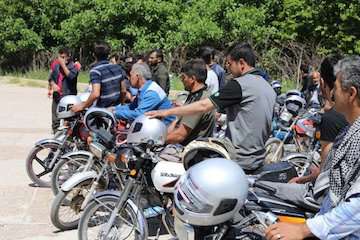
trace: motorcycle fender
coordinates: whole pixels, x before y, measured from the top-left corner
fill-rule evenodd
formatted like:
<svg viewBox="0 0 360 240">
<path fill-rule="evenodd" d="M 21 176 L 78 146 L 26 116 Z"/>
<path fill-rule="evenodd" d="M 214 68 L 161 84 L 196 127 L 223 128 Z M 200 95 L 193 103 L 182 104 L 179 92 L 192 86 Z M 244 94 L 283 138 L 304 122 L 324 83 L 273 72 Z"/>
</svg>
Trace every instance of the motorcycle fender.
<svg viewBox="0 0 360 240">
<path fill-rule="evenodd" d="M 66 181 L 65 181 L 61 187 L 61 190 L 65 192 L 69 191 L 78 184 L 86 180 L 90 179 L 94 179 L 97 177 L 97 173 L 94 171 L 88 171 L 86 172 L 81 172 L 77 173 L 72 176 Z"/>
<path fill-rule="evenodd" d="M 67 153 L 62 156 L 61 158 L 69 159 L 69 160 L 74 156 L 82 155 L 86 156 L 89 160 L 93 158 L 94 156 L 93 154 L 87 151 L 79 150 L 81 151 L 76 151 Z"/>
<path fill-rule="evenodd" d="M 302 158 L 307 159 L 308 157 L 307 155 L 300 153 L 294 153 L 290 154 L 282 158 L 281 161 L 288 161 L 292 159 L 293 158 Z"/>
<path fill-rule="evenodd" d="M 44 139 L 40 140 L 37 142 L 35 144 L 36 147 L 46 144 L 50 143 L 53 144 L 62 145 L 62 142 L 59 141 L 55 139 Z"/>
</svg>

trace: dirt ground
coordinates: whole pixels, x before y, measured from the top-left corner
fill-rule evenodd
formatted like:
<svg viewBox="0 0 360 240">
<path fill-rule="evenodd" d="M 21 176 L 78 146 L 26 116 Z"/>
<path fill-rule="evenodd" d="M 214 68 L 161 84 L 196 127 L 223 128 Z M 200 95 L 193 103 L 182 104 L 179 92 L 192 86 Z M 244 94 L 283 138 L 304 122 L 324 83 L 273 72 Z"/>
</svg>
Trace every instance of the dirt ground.
<svg viewBox="0 0 360 240">
<path fill-rule="evenodd" d="M 49 214 L 53 196 L 50 189 L 44 188 L 39 188 L 30 186 L 31 182 L 26 173 L 25 166 L 25 160 L 28 153 L 36 141 L 50 136 L 51 100 L 47 98 L 46 89 L 42 88 L 21 87 L 16 85 L 10 85 L 5 83 L 5 81 L 0 81 L 0 101 L 2 105 L 0 112 L 0 240 L 13 240 L 17 239 L 30 240 L 43 240 L 47 239 L 56 240 L 63 240 L 77 239 L 77 231 L 59 232 L 56 228 L 51 225 Z"/>
</svg>

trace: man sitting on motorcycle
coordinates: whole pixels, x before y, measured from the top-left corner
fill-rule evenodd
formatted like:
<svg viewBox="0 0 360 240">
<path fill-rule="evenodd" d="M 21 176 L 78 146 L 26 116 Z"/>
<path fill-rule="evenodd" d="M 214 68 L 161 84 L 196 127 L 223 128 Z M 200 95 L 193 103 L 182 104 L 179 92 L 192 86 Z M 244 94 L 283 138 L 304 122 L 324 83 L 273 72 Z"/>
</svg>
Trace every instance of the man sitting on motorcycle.
<svg viewBox="0 0 360 240">
<path fill-rule="evenodd" d="M 255 63 L 255 54 L 249 44 L 236 44 L 230 48 L 227 55 L 227 59 L 230 70 L 235 78 L 229 82 L 218 92 L 205 99 L 184 106 L 166 110 L 147 113 L 147 115 L 154 117 L 165 117 L 170 115 L 187 116 L 195 114 L 204 113 L 218 109 L 218 112 L 226 111 L 227 117 L 227 136 L 231 141 L 234 146 L 235 151 L 231 154 L 238 163 L 244 169 L 248 171 L 253 171 L 258 169 L 262 166 L 266 151 L 265 148 L 265 142 L 269 137 L 276 95 L 269 83 L 260 76 L 256 74 Z"/>
<path fill-rule="evenodd" d="M 115 107 L 114 111 L 116 118 L 130 122 L 131 122 L 137 117 L 144 114 L 146 112 L 153 110 L 157 110 L 168 109 L 172 107 L 171 103 L 167 97 L 163 89 L 155 82 L 151 80 L 152 75 L 148 67 L 144 64 L 140 63 L 137 63 L 132 66 L 130 73 L 130 83 L 133 88 L 137 88 L 138 90 L 136 97 L 132 103 L 124 105 L 119 105 Z M 176 118 L 173 116 L 168 116 L 163 120 L 165 124 L 169 124 Z"/>
<path fill-rule="evenodd" d="M 343 114 L 350 125 L 342 133 L 338 135 L 330 151 L 326 162 L 329 167 L 329 191 L 322 203 L 320 211 L 315 217 L 309 219 L 303 224 L 278 223 L 270 226 L 266 231 L 266 239 L 302 239 L 315 236 L 321 239 L 359 239 L 360 237 L 360 174 L 360 56 L 353 56 L 342 60 L 335 66 L 336 80 L 334 89 L 335 105 L 335 109 Z"/>
<path fill-rule="evenodd" d="M 190 116 L 183 116 L 172 122 L 168 129 L 168 133 L 166 142 L 173 144 L 179 143 L 184 146 L 193 140 L 200 137 L 208 137 L 212 136 L 215 124 L 215 120 L 214 111 L 209 111 L 211 112 L 194 114 Z M 207 74 L 206 64 L 202 59 L 189 60 L 182 68 L 180 76 L 185 89 L 189 94 L 185 102 L 185 106 L 192 103 L 210 97 L 205 82 Z"/>
</svg>

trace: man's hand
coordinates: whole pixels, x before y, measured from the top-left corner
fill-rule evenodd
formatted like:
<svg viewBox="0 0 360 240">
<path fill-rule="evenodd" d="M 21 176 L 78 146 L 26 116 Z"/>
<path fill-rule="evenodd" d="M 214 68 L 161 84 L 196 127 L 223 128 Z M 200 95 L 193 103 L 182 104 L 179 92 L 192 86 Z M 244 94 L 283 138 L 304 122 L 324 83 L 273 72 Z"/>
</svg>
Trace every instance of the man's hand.
<svg viewBox="0 0 360 240">
<path fill-rule="evenodd" d="M 265 236 L 267 240 L 300 240 L 309 237 L 313 236 L 313 235 L 305 223 L 301 224 L 283 223 L 279 223 L 271 225 L 267 228 L 265 232 Z"/>
<path fill-rule="evenodd" d="M 66 62 L 64 58 L 58 57 L 58 60 L 61 67 L 62 67 L 66 66 Z"/>
<path fill-rule="evenodd" d="M 289 181 L 289 183 L 293 183 L 304 184 L 308 182 L 314 182 L 320 173 L 320 168 L 314 165 L 313 164 L 310 168 L 310 174 L 306 176 L 301 177 L 297 177 L 293 178 Z"/>
<path fill-rule="evenodd" d="M 166 110 L 158 110 L 156 111 L 152 111 L 145 113 L 145 115 L 150 117 L 151 118 L 159 118 L 161 119 L 167 117 L 165 116 L 169 116 L 168 115 Z"/>
<path fill-rule="evenodd" d="M 71 107 L 71 111 L 74 112 L 80 112 L 84 110 L 84 104 L 83 103 L 79 103 L 81 104 L 74 105 Z"/>
</svg>

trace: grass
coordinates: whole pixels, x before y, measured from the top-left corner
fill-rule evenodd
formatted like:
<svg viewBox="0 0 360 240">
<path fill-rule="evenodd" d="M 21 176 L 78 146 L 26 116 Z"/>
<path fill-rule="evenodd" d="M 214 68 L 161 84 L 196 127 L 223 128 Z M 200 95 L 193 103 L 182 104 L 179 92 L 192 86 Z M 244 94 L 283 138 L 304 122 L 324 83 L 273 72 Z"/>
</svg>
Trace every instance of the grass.
<svg viewBox="0 0 360 240">
<path fill-rule="evenodd" d="M 6 75 L 9 76 L 24 78 L 36 80 L 47 80 L 49 76 L 49 71 L 47 70 L 36 70 L 34 71 L 29 71 L 25 73 L 18 73 L 16 72 L 12 73 Z M 78 81 L 82 83 L 88 83 L 89 81 L 89 72 L 87 71 L 80 71 L 78 78 Z"/>
<path fill-rule="evenodd" d="M 46 86 L 43 82 L 47 80 L 49 75 L 49 71 L 45 70 L 38 70 L 36 71 L 29 71 L 25 73 L 13 73 L 6 75 L 13 77 L 9 79 L 9 83 L 16 84 L 23 86 L 41 87 Z M 170 77 L 171 90 L 179 91 L 183 91 L 184 87 L 181 80 L 179 75 L 175 74 L 171 74 Z M 295 89 L 296 85 L 295 81 L 289 80 L 282 80 L 282 91 L 285 92 L 291 89 Z M 83 83 L 89 83 L 89 71 L 81 71 L 78 78 L 78 82 Z M 23 81 L 24 77 L 28 80 Z M 40 83 L 39 80 L 43 80 Z"/>
</svg>

